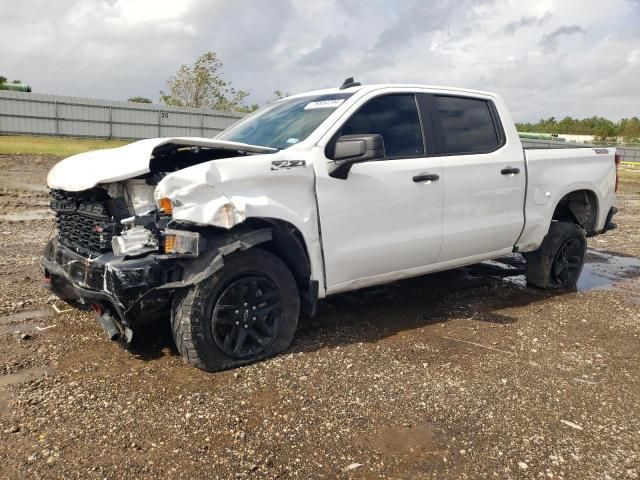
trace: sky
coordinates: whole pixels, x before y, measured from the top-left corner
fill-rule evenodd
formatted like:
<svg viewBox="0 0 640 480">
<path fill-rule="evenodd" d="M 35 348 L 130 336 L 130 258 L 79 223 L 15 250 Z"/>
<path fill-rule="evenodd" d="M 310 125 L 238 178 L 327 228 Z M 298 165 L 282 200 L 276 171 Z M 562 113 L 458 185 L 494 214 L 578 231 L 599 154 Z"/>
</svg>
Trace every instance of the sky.
<svg viewBox="0 0 640 480">
<path fill-rule="evenodd" d="M 248 102 L 262 104 L 270 100 L 275 89 L 291 93 L 340 85 L 349 75 L 364 83 L 414 83 L 463 87 L 493 91 L 503 95 L 517 121 L 535 121 L 541 118 L 604 116 L 613 120 L 640 115 L 640 0 L 549 0 L 527 1 L 505 0 L 252 0 L 4 0 L 0 10 L 0 75 L 25 81 L 37 92 L 118 100 L 140 95 L 157 101 L 166 81 L 182 63 L 190 63 L 207 50 L 215 51 L 224 65 L 224 76 L 236 88 L 251 92 Z"/>
</svg>

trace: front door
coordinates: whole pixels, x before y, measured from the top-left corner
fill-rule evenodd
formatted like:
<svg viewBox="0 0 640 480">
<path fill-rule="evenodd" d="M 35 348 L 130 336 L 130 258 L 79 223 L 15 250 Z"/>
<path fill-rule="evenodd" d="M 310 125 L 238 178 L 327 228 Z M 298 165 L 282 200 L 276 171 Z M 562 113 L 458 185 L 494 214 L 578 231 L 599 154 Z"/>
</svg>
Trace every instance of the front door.
<svg viewBox="0 0 640 480">
<path fill-rule="evenodd" d="M 392 279 L 394 272 L 423 267 L 437 261 L 442 239 L 443 175 L 441 157 L 427 157 L 420 115 L 414 93 L 381 95 L 365 102 L 340 128 L 336 136 L 356 134 L 381 134 L 385 147 L 385 158 L 356 164 L 351 169 L 346 179 L 333 178 L 321 169 L 317 171 L 317 192 L 328 294 Z"/>
</svg>

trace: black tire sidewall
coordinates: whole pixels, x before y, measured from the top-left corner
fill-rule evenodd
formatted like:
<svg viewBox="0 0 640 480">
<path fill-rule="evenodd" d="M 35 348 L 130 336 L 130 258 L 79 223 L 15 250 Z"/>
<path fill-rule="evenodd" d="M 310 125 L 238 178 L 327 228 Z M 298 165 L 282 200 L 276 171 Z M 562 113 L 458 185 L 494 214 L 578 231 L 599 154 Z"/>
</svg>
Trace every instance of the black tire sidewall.
<svg viewBox="0 0 640 480">
<path fill-rule="evenodd" d="M 293 276 L 281 259 L 266 251 L 258 248 L 254 248 L 243 252 L 235 253 L 225 257 L 225 263 L 222 269 L 190 290 L 182 301 L 174 307 L 190 310 L 180 312 L 190 323 L 191 340 L 199 361 L 196 365 L 210 371 L 222 370 L 250 363 L 282 352 L 290 345 L 297 327 L 300 306 L 299 293 Z M 213 337 L 211 325 L 211 316 L 218 298 L 230 283 L 242 277 L 256 274 L 265 276 L 274 283 L 280 294 L 280 316 L 275 338 L 264 351 L 250 358 L 240 359 L 230 357 L 220 350 Z M 183 354 L 182 348 L 178 347 Z"/>
<path fill-rule="evenodd" d="M 584 229 L 579 225 L 567 222 L 554 221 L 551 224 L 549 231 L 542 244 L 539 250 L 530 254 L 527 259 L 528 267 L 528 276 L 538 280 L 531 283 L 544 288 L 562 289 L 567 288 L 575 288 L 578 279 L 582 271 L 586 257 L 587 245 Z M 582 247 L 582 256 L 580 266 L 572 278 L 565 284 L 561 284 L 554 280 L 553 273 L 554 264 L 559 250 L 565 243 L 571 239 L 575 239 L 579 241 Z"/>
</svg>

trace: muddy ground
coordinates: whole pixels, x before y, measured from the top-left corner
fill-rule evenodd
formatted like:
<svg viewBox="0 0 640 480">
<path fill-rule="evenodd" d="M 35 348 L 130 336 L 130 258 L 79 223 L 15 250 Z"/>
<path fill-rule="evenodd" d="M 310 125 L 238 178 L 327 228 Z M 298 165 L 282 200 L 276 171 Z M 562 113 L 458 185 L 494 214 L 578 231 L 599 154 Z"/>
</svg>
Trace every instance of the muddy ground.
<svg viewBox="0 0 640 480">
<path fill-rule="evenodd" d="M 578 292 L 546 292 L 525 287 L 521 258 L 515 257 L 328 298 L 314 319 L 303 319 L 293 346 L 285 355 L 244 368 L 210 375 L 182 363 L 165 324 L 140 333 L 131 352 L 108 341 L 90 313 L 70 310 L 40 286 L 39 254 L 52 228 L 44 179 L 54 158 L 0 157 L 0 458 L 0 479 L 219 478 L 514 478 L 637 479 L 640 474 L 640 252 L 640 183 L 625 183 L 619 198 L 618 230 L 589 240 L 591 249 Z"/>
</svg>

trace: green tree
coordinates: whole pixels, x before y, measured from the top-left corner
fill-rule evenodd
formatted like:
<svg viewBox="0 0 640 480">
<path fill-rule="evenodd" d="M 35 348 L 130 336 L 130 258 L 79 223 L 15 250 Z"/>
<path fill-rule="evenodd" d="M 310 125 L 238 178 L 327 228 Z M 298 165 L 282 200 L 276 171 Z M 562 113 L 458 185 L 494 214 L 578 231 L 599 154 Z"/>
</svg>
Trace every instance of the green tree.
<svg viewBox="0 0 640 480">
<path fill-rule="evenodd" d="M 127 100 L 128 102 L 137 103 L 142 103 L 149 104 L 153 103 L 152 100 L 146 97 L 139 96 L 135 96 L 128 99 Z"/>
<path fill-rule="evenodd" d="M 14 79 L 11 83 L 15 84 L 19 84 L 22 83 L 21 80 Z"/>
<path fill-rule="evenodd" d="M 0 83 L 6 83 L 8 81 L 7 77 L 1 76 L 0 77 Z"/>
<path fill-rule="evenodd" d="M 611 138 L 616 137 L 616 129 L 614 125 L 609 125 L 605 123 L 602 123 L 596 127 L 593 133 L 597 140 L 602 141 L 606 141 Z"/>
<path fill-rule="evenodd" d="M 280 90 L 277 89 L 273 91 L 273 100 L 279 100 L 287 97 L 291 94 L 287 93 L 289 92 L 285 93 Z"/>
<path fill-rule="evenodd" d="M 637 117 L 633 117 L 630 119 L 622 119 L 620 123 L 620 134 L 626 142 L 635 142 L 640 141 L 640 119 Z"/>
<path fill-rule="evenodd" d="M 207 108 L 226 111 L 238 111 L 245 112 L 252 107 L 244 106 L 244 101 L 250 93 L 240 90 L 236 90 L 231 83 L 223 78 L 222 69 L 223 65 L 215 52 L 210 51 L 203 54 L 191 65 L 184 64 L 179 67 L 175 75 L 171 76 L 166 83 L 166 92 L 160 91 L 161 101 L 167 105 L 202 108 Z"/>
</svg>

